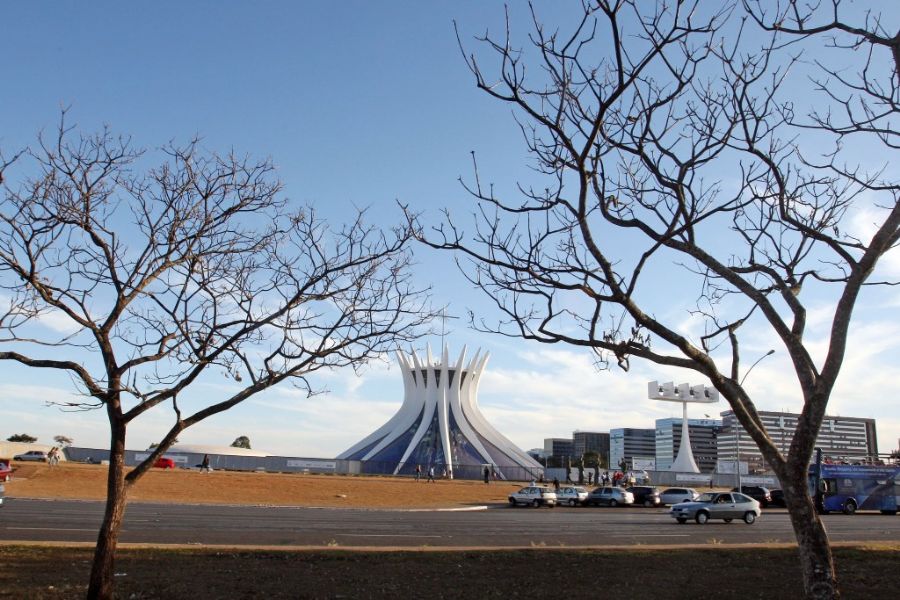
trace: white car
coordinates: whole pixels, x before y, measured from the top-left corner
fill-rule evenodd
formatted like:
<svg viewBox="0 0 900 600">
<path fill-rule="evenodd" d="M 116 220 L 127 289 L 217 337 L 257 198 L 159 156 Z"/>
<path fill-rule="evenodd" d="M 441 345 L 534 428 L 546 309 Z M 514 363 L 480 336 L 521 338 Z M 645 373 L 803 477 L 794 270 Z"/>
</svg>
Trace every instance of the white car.
<svg viewBox="0 0 900 600">
<path fill-rule="evenodd" d="M 561 505 L 576 506 L 582 505 L 588 496 L 588 492 L 584 487 L 576 486 L 563 486 L 556 492 L 557 498 L 557 503 Z"/>
<path fill-rule="evenodd" d="M 520 504 L 537 507 L 544 506 L 554 507 L 557 503 L 557 496 L 555 492 L 548 487 L 542 486 L 527 486 L 511 494 L 508 499 L 510 506 L 516 506 Z"/>
<path fill-rule="evenodd" d="M 700 495 L 694 488 L 669 488 L 660 493 L 660 500 L 663 505 L 674 505 L 683 502 L 688 502 L 697 500 Z"/>
<path fill-rule="evenodd" d="M 710 492 L 702 495 L 695 501 L 678 503 L 670 509 L 670 514 L 680 524 L 686 523 L 689 519 L 693 519 L 699 524 L 705 524 L 711 519 L 721 519 L 728 523 L 736 519 L 741 519 L 749 525 L 754 523 L 761 514 L 760 503 L 752 498 L 741 493 L 733 492 L 720 493 Z"/>
</svg>

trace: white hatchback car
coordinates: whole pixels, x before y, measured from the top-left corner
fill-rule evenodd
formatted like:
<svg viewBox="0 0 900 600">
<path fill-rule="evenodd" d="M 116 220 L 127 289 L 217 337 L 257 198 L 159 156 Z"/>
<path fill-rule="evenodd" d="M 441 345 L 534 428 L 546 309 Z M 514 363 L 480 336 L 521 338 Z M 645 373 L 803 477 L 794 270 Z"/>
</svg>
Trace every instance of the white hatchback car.
<svg viewBox="0 0 900 600">
<path fill-rule="evenodd" d="M 588 496 L 588 492 L 584 487 L 576 486 L 563 486 L 556 492 L 557 498 L 557 503 L 561 505 L 576 506 L 582 505 Z"/>
<path fill-rule="evenodd" d="M 537 507 L 544 506 L 554 507 L 557 503 L 557 496 L 555 492 L 548 487 L 540 486 L 527 486 L 511 494 L 508 499 L 510 506 L 516 506 L 520 504 Z"/>
<path fill-rule="evenodd" d="M 697 500 L 700 495 L 694 488 L 669 488 L 660 493 L 660 500 L 663 505 L 674 505 L 683 502 L 689 502 Z"/>
</svg>

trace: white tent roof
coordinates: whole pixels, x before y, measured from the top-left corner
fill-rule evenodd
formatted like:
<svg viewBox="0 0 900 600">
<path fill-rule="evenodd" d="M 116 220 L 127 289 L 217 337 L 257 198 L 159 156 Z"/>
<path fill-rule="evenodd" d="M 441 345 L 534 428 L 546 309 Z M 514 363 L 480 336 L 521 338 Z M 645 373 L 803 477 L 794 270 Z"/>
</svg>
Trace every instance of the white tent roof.
<svg viewBox="0 0 900 600">
<path fill-rule="evenodd" d="M 272 456 L 271 454 L 257 450 L 226 446 L 201 445 L 183 444 L 178 444 L 169 449 L 165 454 L 176 453 L 183 453 L 206 454 L 237 456 L 260 457 Z"/>
</svg>

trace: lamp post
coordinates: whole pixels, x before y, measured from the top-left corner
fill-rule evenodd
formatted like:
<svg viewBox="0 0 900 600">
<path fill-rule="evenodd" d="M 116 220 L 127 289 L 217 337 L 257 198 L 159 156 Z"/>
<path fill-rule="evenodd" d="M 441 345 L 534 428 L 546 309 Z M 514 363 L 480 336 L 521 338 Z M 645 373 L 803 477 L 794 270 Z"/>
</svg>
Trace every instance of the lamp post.
<svg viewBox="0 0 900 600">
<path fill-rule="evenodd" d="M 736 462 L 737 484 L 738 491 L 741 491 L 742 487 L 740 456 L 740 434 L 742 427 L 735 414 L 736 448 Z M 741 387 L 755 366 L 759 364 L 762 360 L 775 353 L 775 349 L 770 349 L 767 353 L 758 358 L 751 366 L 740 380 L 738 385 Z"/>
</svg>

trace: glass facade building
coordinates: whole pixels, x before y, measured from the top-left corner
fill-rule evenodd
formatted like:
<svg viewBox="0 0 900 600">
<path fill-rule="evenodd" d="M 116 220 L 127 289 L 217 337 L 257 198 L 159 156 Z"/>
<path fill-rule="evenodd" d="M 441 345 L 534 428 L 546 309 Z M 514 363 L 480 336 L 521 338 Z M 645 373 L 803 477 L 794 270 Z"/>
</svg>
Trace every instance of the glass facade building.
<svg viewBox="0 0 900 600">
<path fill-rule="evenodd" d="M 628 470 L 633 468 L 635 458 L 655 458 L 656 452 L 655 429 L 622 428 L 610 429 L 610 448 L 609 463 L 610 469 L 617 469 L 622 459 L 626 461 Z"/>
</svg>

